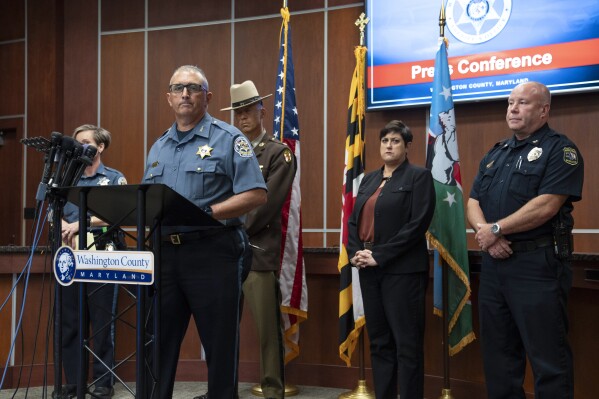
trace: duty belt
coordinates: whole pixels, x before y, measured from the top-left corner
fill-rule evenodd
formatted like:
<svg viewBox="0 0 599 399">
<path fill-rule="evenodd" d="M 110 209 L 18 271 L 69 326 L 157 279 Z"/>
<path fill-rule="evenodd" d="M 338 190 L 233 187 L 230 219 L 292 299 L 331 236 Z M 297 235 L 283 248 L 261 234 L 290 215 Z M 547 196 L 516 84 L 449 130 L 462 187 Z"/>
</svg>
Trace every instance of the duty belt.
<svg viewBox="0 0 599 399">
<path fill-rule="evenodd" d="M 164 242 L 170 243 L 174 245 L 180 245 L 190 241 L 198 240 L 199 239 L 217 234 L 235 229 L 240 226 L 227 226 L 223 227 L 220 227 L 204 230 L 189 232 L 164 235 L 160 238 Z"/>
<path fill-rule="evenodd" d="M 555 243 L 552 236 L 544 236 L 534 240 L 524 241 L 518 241 L 510 243 L 510 248 L 515 252 L 527 252 L 535 250 L 541 248 L 551 246 Z"/>
</svg>

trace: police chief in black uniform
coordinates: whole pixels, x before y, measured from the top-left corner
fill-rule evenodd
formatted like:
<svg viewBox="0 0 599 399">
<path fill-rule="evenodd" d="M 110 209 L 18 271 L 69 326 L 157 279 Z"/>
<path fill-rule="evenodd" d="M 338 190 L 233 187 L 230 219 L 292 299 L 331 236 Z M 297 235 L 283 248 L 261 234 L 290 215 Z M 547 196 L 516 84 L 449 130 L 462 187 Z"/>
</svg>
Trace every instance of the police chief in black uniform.
<svg viewBox="0 0 599 399">
<path fill-rule="evenodd" d="M 506 119 L 513 136 L 496 144 L 484 157 L 480 163 L 467 206 L 468 221 L 476 232 L 475 238 L 483 252 L 479 294 L 480 329 L 484 368 L 489 399 L 508 398 L 525 398 L 523 384 L 527 355 L 532 367 L 534 378 L 535 398 L 573 398 L 573 370 L 572 353 L 567 339 L 568 323 L 566 301 L 573 280 L 569 260 L 572 249 L 571 240 L 573 202 L 581 200 L 584 167 L 582 157 L 574 143 L 565 136 L 551 129 L 548 124 L 551 97 L 547 87 L 537 82 L 526 82 L 515 87 L 509 96 Z"/>
</svg>

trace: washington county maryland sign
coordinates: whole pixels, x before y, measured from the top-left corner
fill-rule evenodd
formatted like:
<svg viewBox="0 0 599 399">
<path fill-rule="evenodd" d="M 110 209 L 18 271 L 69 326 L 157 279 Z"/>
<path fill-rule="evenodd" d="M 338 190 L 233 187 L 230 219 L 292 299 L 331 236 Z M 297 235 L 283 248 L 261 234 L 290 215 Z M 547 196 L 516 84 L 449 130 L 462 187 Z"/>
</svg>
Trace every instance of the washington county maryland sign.
<svg viewBox="0 0 599 399">
<path fill-rule="evenodd" d="M 74 250 L 67 246 L 62 246 L 56 252 L 53 263 L 54 273 L 57 281 L 64 286 L 77 282 L 114 283 L 125 284 L 152 285 L 154 278 L 154 254 L 149 251 L 94 251 Z"/>
</svg>

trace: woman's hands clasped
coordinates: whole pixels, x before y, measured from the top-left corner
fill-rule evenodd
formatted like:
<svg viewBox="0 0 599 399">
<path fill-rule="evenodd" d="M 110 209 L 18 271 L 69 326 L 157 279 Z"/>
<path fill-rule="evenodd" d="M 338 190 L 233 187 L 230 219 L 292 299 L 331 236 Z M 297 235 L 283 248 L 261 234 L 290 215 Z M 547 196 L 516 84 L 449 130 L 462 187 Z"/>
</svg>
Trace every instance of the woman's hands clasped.
<svg viewBox="0 0 599 399">
<path fill-rule="evenodd" d="M 363 250 L 357 251 L 355 255 L 350 259 L 350 263 L 355 267 L 360 268 L 370 267 L 373 266 L 377 266 L 378 264 L 372 255 L 372 251 L 365 249 Z"/>
</svg>

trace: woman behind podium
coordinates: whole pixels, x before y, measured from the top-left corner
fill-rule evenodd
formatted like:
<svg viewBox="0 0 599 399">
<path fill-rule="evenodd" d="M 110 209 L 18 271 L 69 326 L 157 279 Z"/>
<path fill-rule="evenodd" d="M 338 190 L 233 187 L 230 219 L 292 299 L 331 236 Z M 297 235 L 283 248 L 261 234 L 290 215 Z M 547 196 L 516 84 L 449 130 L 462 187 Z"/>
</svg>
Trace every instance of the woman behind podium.
<svg viewBox="0 0 599 399">
<path fill-rule="evenodd" d="M 87 283 L 88 307 L 89 320 L 93 331 L 92 349 L 104 364 L 114 367 L 114 325 L 111 321 L 116 311 L 116 301 L 119 287 L 115 284 L 105 284 Z M 78 328 L 78 283 L 63 288 L 62 336 L 63 360 L 66 382 L 60 396 L 53 393 L 53 397 L 71 398 L 76 395 L 79 353 Z M 73 136 L 79 143 L 93 145 L 98 149 L 91 165 L 87 167 L 77 185 L 82 186 L 122 185 L 128 184 L 121 171 L 105 166 L 100 159 L 111 143 L 111 134 L 103 128 L 88 124 L 75 128 Z M 118 229 L 106 234 L 108 229 L 105 222 L 95 217 L 88 217 L 88 233 L 92 233 L 96 250 L 119 250 L 126 249 L 123 233 Z M 79 208 L 71 203 L 67 203 L 64 208 L 64 214 L 62 224 L 62 241 L 75 249 L 79 232 Z M 93 379 L 97 380 L 94 386 L 93 398 L 111 398 L 114 393 L 112 376 L 95 356 L 93 362 Z"/>
<path fill-rule="evenodd" d="M 396 398 L 399 392 L 401 399 L 423 398 L 424 362 L 423 348 L 425 316 L 425 294 L 428 283 L 429 260 L 425 234 L 433 216 L 435 205 L 435 194 L 432 176 L 429 170 L 410 164 L 407 157 L 412 143 L 413 136 L 409 128 L 402 121 L 392 120 L 380 132 L 380 153 L 383 163 L 382 167 L 365 175 L 360 185 L 353 211 L 348 223 L 348 252 L 352 266 L 358 268 L 370 347 L 376 399 Z"/>
</svg>

